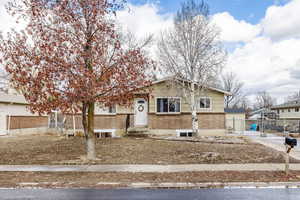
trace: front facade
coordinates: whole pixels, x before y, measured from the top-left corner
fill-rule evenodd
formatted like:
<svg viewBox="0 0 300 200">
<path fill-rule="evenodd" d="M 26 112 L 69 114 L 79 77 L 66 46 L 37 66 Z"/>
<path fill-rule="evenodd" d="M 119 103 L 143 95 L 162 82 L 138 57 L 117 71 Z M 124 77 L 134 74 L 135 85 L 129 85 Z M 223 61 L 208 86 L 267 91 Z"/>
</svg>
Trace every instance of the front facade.
<svg viewBox="0 0 300 200">
<path fill-rule="evenodd" d="M 97 108 L 95 112 L 95 132 L 110 132 L 117 137 L 125 134 L 129 131 L 145 131 L 149 134 L 154 135 L 182 135 L 190 133 L 192 129 L 192 125 L 191 110 L 189 105 L 178 91 L 178 88 L 174 87 L 168 80 L 155 81 L 147 92 L 137 93 L 130 107 L 118 106 L 114 108 Z M 197 113 L 199 122 L 200 134 L 205 135 L 223 135 L 225 131 L 224 95 L 230 95 L 224 91 L 212 88 L 211 88 L 201 95 L 197 95 Z M 81 116 L 77 115 L 75 120 L 70 117 L 67 120 L 67 127 L 77 129 L 82 129 L 80 121 Z"/>
</svg>

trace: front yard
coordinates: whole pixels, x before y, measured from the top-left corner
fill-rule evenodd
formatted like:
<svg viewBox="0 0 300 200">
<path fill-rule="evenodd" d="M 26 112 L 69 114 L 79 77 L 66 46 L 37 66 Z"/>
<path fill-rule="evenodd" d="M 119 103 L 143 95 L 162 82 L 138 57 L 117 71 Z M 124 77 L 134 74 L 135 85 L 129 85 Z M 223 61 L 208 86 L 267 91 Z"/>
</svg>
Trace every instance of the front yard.
<svg viewBox="0 0 300 200">
<path fill-rule="evenodd" d="M 99 160 L 92 163 L 86 163 L 83 158 L 85 154 L 84 138 L 73 137 L 68 139 L 61 137 L 47 135 L 47 136 L 0 137 L 0 164 L 5 165 L 22 165 L 31 164 L 44 165 L 48 164 L 52 165 L 67 164 L 163 164 L 200 164 L 209 163 L 213 164 L 228 163 L 284 163 L 284 157 L 278 152 L 258 144 L 249 143 L 246 141 L 240 144 L 230 144 L 202 142 L 171 141 L 140 138 L 109 138 L 97 140 L 97 153 Z M 299 162 L 298 160 L 291 159 L 291 162 Z"/>
</svg>

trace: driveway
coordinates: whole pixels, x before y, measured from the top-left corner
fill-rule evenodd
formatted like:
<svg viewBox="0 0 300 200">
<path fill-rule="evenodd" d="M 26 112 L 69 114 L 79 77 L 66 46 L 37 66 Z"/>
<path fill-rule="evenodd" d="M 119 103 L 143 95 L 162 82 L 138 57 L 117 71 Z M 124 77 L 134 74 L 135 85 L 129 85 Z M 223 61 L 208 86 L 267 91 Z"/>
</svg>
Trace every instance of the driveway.
<svg viewBox="0 0 300 200">
<path fill-rule="evenodd" d="M 261 132 L 251 131 L 245 131 L 242 135 L 247 137 L 253 141 L 254 142 L 259 143 L 266 146 L 274 149 L 281 152 L 285 152 L 286 150 L 284 143 L 285 141 L 285 137 L 279 136 L 272 134 L 266 134 L 266 137 L 261 137 Z M 297 143 L 298 141 L 298 146 L 295 147 L 291 150 L 290 155 L 292 157 L 298 160 L 300 160 L 300 141 L 298 138 Z"/>
</svg>

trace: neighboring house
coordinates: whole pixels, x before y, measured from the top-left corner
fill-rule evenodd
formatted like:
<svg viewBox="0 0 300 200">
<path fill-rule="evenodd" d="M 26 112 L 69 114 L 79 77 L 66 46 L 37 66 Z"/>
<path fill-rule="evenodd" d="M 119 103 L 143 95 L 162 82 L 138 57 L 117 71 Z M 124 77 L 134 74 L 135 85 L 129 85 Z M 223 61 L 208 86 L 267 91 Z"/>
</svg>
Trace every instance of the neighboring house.
<svg viewBox="0 0 300 200">
<path fill-rule="evenodd" d="M 5 134 L 11 131 L 18 129 L 27 129 L 39 127 L 47 127 L 48 125 L 48 117 L 38 116 L 31 113 L 27 108 L 28 103 L 27 103 L 25 99 L 22 95 L 12 94 L 0 93 L 0 135 Z"/>
<path fill-rule="evenodd" d="M 95 132 L 112 132 L 113 135 L 120 136 L 125 134 L 127 130 L 130 132 L 144 132 L 145 134 L 164 135 L 188 135 L 192 130 L 191 108 L 185 101 L 176 87 L 167 78 L 153 82 L 149 88 L 148 92 L 136 93 L 136 97 L 132 103 L 132 106 L 127 107 L 121 106 L 117 106 L 114 108 L 101 109 L 98 107 L 95 113 Z M 198 115 L 200 131 L 199 131 L 201 135 L 219 135 L 225 134 L 225 123 L 224 100 L 224 95 L 230 95 L 228 92 L 214 88 L 208 88 L 204 94 L 198 95 L 197 99 Z M 76 123 L 74 129 L 82 129 L 81 120 L 81 116 L 77 115 L 75 120 L 71 116 L 67 117 L 66 124 L 68 128 L 72 129 L 74 120 Z"/>
<path fill-rule="evenodd" d="M 226 128 L 230 130 L 239 131 L 244 131 L 245 129 L 245 125 L 246 113 L 245 109 L 241 108 L 225 108 L 224 111 L 225 111 L 226 119 Z"/>
<path fill-rule="evenodd" d="M 277 113 L 277 114 L 279 117 L 279 119 L 300 119 L 300 100 L 294 100 L 296 101 L 291 101 L 286 103 L 275 106 L 274 106 L 270 109 L 272 110 Z"/>
<path fill-rule="evenodd" d="M 247 119 L 252 120 L 258 120 L 263 118 L 266 119 L 277 119 L 278 117 L 278 116 L 275 111 L 271 110 L 267 108 L 262 108 L 257 110 L 256 110 L 249 113 L 249 118 Z"/>
</svg>

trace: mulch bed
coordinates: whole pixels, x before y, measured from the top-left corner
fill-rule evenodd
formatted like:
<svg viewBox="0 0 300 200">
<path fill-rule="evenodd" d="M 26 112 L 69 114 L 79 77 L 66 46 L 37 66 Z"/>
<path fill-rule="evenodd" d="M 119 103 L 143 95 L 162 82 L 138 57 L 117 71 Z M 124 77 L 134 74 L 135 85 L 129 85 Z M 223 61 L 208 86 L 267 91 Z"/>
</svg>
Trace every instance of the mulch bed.
<svg viewBox="0 0 300 200">
<path fill-rule="evenodd" d="M 217 143 L 197 142 L 177 141 L 157 140 L 146 138 L 108 138 L 98 139 L 96 146 L 99 160 L 92 162 L 84 162 L 82 158 L 85 154 L 85 143 L 84 138 L 76 137 L 69 138 L 46 135 L 47 136 L 33 136 L 11 137 L 10 138 L 0 137 L 0 164 L 5 165 L 11 164 L 18 165 L 35 164 L 39 165 L 54 164 L 193 164 L 250 163 L 284 163 L 284 156 L 278 152 L 259 144 L 248 143 L 242 144 L 227 144 Z M 294 159 L 290 159 L 291 163 L 300 162 Z"/>
<path fill-rule="evenodd" d="M 33 172 L 0 172 L 0 187 L 21 187 L 32 185 L 30 186 L 55 187 L 68 187 L 72 188 L 81 187 L 101 187 L 97 184 L 100 182 L 119 182 L 124 184 L 134 182 L 160 183 L 167 182 L 187 182 L 191 183 L 218 182 L 224 183 L 227 182 L 284 182 L 291 181 L 293 182 L 300 181 L 300 171 L 292 171 L 288 177 L 286 176 L 284 172 L 265 172 L 261 171 L 257 172 L 245 172 L 228 171 L 224 172 L 195 172 L 173 173 L 93 173 L 65 172 L 55 173 Z M 36 186 L 32 183 L 38 184 Z"/>
</svg>

